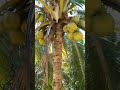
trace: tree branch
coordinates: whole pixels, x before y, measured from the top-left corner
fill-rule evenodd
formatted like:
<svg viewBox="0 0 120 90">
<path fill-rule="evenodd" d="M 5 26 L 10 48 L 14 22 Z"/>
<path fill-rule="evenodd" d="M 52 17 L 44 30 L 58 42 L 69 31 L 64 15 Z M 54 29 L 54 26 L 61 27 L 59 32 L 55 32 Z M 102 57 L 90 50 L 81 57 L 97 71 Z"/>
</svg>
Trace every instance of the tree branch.
<svg viewBox="0 0 120 90">
<path fill-rule="evenodd" d="M 107 85 L 109 89 L 110 90 L 112 90 L 111 83 L 111 78 L 110 71 L 108 65 L 108 64 L 102 50 L 102 47 L 100 43 L 96 38 L 94 34 L 95 33 L 91 33 L 90 38 L 91 36 L 91 38 L 95 44 L 95 47 L 97 51 L 97 53 L 99 57 L 100 63 L 102 67 L 102 69 L 105 75 L 106 81 L 108 85 Z"/>
</svg>

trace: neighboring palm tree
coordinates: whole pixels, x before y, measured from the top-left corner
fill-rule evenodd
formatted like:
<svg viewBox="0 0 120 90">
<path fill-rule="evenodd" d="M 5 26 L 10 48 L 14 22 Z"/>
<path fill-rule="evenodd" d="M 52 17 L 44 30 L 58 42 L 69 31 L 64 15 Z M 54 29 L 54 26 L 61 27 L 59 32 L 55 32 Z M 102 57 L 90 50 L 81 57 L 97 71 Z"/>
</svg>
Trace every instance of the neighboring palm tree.
<svg viewBox="0 0 120 90">
<path fill-rule="evenodd" d="M 23 32 L 21 28 L 23 20 L 27 20 L 27 17 L 31 15 L 32 14 L 28 15 L 29 10 L 30 12 L 31 2 L 28 1 L 30 0 L 8 0 L 10 1 L 1 0 L 1 2 L 4 1 L 4 3 L 0 3 L 0 36 L 1 37 L 0 40 L 0 76 L 1 74 L 0 83 L 0 90 L 9 90 L 7 89 L 14 90 L 14 89 L 21 90 L 27 90 L 27 87 L 30 87 L 30 85 L 27 86 L 25 83 L 25 82 L 30 80 L 30 78 L 26 80 L 26 67 L 24 66 L 27 66 L 25 62 L 25 44 L 24 40 L 22 44 L 19 43 L 19 45 L 16 41 L 13 43 L 10 37 L 10 33 L 15 29 L 7 28 L 7 29 L 3 27 L 4 18 L 3 20 L 4 15 L 8 12 L 15 13 L 17 13 L 20 17 L 20 24 L 18 29 L 17 27 L 18 32 L 22 32 L 24 38 L 24 34 L 25 34 L 29 31 L 26 31 L 26 23 L 24 24 L 25 26 L 23 26 Z M 14 37 L 14 41 L 16 38 L 18 42 L 20 39 L 19 36 L 15 38 Z M 31 22 L 28 19 L 27 25 L 29 26 Z M 13 22 L 16 26 L 15 20 L 13 20 Z M 32 83 L 31 87 L 33 87 L 34 86 Z M 28 39 L 28 37 L 26 41 L 30 41 Z M 31 78 L 31 80 L 33 84 L 33 80 Z M 30 53 L 32 52 L 27 52 L 27 54 Z M 4 23 L 4 24 L 8 25 L 5 23 Z M 14 18 L 16 19 L 15 16 Z M 33 59 L 33 54 L 32 57 Z M 28 46 L 27 48 L 29 48 Z M 31 48 L 33 48 L 32 46 Z M 32 66 L 34 66 L 33 64 Z M 12 18 L 12 15 L 11 16 Z M 19 40 L 18 39 L 19 37 Z"/>
<path fill-rule="evenodd" d="M 102 37 L 102 36 L 97 35 L 94 33 L 88 34 L 87 32 L 86 37 L 86 49 L 85 47 L 86 53 L 86 65 L 85 63 L 86 71 L 86 90 L 119 90 L 120 82 L 120 80 L 118 76 L 120 75 L 119 67 L 120 65 L 120 54 L 118 54 L 120 51 L 119 46 L 118 48 L 119 42 L 117 35 L 119 35 L 119 29 L 117 31 L 115 28 L 115 33 L 114 31 L 111 35 Z M 116 10 L 118 10 L 118 12 L 117 13 L 118 17 L 120 13 L 118 13 L 119 12 L 118 7 L 119 5 L 115 2 L 117 2 L 117 0 L 112 2 L 113 1 L 105 0 L 101 0 L 103 4 L 103 8 L 104 6 L 107 11 L 107 13 L 110 13 L 114 19 L 116 25 L 114 26 L 119 28 L 119 25 L 116 24 L 117 17 L 115 17 Z"/>
</svg>

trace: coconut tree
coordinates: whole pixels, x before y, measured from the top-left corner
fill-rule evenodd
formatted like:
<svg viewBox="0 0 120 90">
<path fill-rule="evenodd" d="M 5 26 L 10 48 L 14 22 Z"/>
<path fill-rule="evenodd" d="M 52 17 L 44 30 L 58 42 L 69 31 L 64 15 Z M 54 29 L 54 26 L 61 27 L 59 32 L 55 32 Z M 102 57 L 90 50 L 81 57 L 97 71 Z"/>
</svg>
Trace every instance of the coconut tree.
<svg viewBox="0 0 120 90">
<path fill-rule="evenodd" d="M 89 90 L 115 90 L 119 89 L 119 85 L 114 82 L 119 82 L 119 78 L 117 77 L 119 74 L 119 69 L 118 69 L 119 64 L 119 59 L 116 59 L 120 56 L 117 54 L 119 51 L 118 43 L 116 45 L 115 42 L 120 42 L 119 41 L 117 36 L 119 33 L 119 25 L 116 24 L 117 20 L 115 17 L 115 15 L 119 15 L 118 5 L 117 4 L 117 0 L 113 2 L 112 1 L 104 0 L 91 0 L 91 2 L 87 1 L 85 2 L 87 3 L 86 6 L 88 9 L 89 10 L 86 10 L 86 18 L 86 55 L 86 89 Z M 88 5 L 91 3 L 96 3 L 95 7 Z M 105 19 L 103 20 L 99 21 L 101 19 L 96 19 L 97 16 L 102 18 L 104 18 Z M 104 20 L 106 19 L 110 22 L 106 22 L 106 24 Z M 110 26 L 103 26 L 102 24 L 106 25 L 107 24 Z M 111 6 L 114 4 L 116 4 L 116 6 Z M 106 14 L 108 15 L 107 17 L 106 17 L 105 13 Z M 109 16 L 112 18 L 107 19 L 109 17 Z M 114 48 L 117 47 L 117 50 Z M 105 15 L 103 16 L 101 17 L 101 15 Z M 106 27 L 110 27 L 109 29 Z M 117 10 L 118 12 L 115 11 Z M 91 12 L 90 10 L 91 8 Z M 117 27 L 118 29 L 116 29 Z M 117 68 L 115 68 L 116 66 Z M 95 2 L 92 2 L 93 1 Z M 111 3 L 113 4 L 110 4 Z M 97 24 L 98 23 L 100 24 Z"/>
<path fill-rule="evenodd" d="M 36 50 L 36 57 L 39 57 L 35 59 L 38 60 L 36 64 L 36 72 L 37 74 L 39 72 L 40 77 L 41 76 L 40 82 L 43 82 L 41 86 L 39 86 L 39 88 L 44 89 L 46 89 L 45 90 L 49 88 L 51 90 L 53 87 L 53 90 L 60 90 L 65 88 L 69 86 L 70 85 L 68 82 L 70 79 L 70 81 L 75 78 L 77 79 L 73 82 L 71 84 L 76 84 L 75 87 L 70 87 L 75 89 L 78 88 L 81 88 L 83 84 L 83 88 L 84 86 L 84 59 L 81 57 L 84 57 L 83 53 L 81 56 L 79 49 L 81 48 L 77 46 L 80 45 L 82 46 L 83 45 L 79 43 L 82 42 L 83 38 L 80 28 L 84 29 L 84 9 L 83 11 L 81 10 L 80 9 L 84 3 L 84 1 L 83 0 L 79 1 L 74 1 L 64 0 L 66 1 L 60 0 L 54 1 L 46 0 L 48 1 L 40 0 L 36 0 L 35 13 L 36 27 L 35 32 L 36 46 L 35 44 Z M 71 71 L 75 68 L 76 69 L 77 68 L 81 71 L 77 73 L 75 70 L 76 74 L 74 75 L 80 75 L 81 77 L 79 78 L 73 77 L 73 74 L 70 73 L 75 73 L 68 70 L 72 70 Z M 64 58 L 65 58 L 65 61 L 71 62 L 66 64 L 73 66 L 71 65 L 74 64 L 73 68 L 68 67 L 70 66 L 64 66 L 65 65 L 63 59 Z M 64 70 L 63 66 L 69 68 L 71 69 L 69 69 L 65 70 L 65 74 L 62 70 L 63 69 Z M 74 59 L 77 60 L 74 62 L 78 62 L 76 67 L 75 63 L 72 63 Z M 70 50 L 67 49 L 68 44 L 70 44 Z M 64 77 L 69 78 L 69 80 L 63 80 L 66 78 Z M 69 75 L 66 74 L 66 72 L 69 72 Z M 71 60 L 72 56 L 73 55 L 74 58 L 72 59 Z M 75 53 L 76 53 L 77 56 L 74 56 Z M 70 60 L 66 60 L 69 58 L 70 58 Z M 72 50 L 74 53 L 72 54 Z M 40 65 L 37 64 L 39 62 Z M 37 83 L 36 88 L 38 85 Z M 83 50 L 82 48 L 81 52 Z M 82 78 L 81 79 L 81 80 L 78 79 Z M 74 16 L 69 16 L 72 15 Z M 78 83 L 82 83 L 80 84 L 79 84 Z M 40 57 L 40 61 L 39 59 Z M 51 65 L 51 69 L 50 67 Z"/>
<path fill-rule="evenodd" d="M 30 65 L 32 63 L 27 61 L 33 60 L 33 55 L 31 55 L 30 59 L 27 57 L 25 60 L 25 55 L 28 56 L 28 54 L 32 52 L 27 51 L 31 47 L 33 51 L 34 48 L 30 46 L 29 47 L 28 48 L 28 44 L 31 45 L 31 41 L 30 43 L 29 39 L 27 35 L 26 42 L 25 44 L 25 35 L 32 31 L 32 30 L 30 29 L 34 27 L 29 27 L 31 23 L 33 19 L 32 18 L 34 16 L 29 16 L 33 14 L 29 13 L 31 12 L 35 13 L 29 8 L 33 8 L 34 9 L 29 1 L 29 0 L 22 1 L 22 2 L 19 0 L 8 0 L 10 1 L 1 0 L 2 3 L 0 3 L 1 4 L 0 7 L 0 35 L 1 39 L 0 44 L 1 42 L 0 51 L 1 52 L 0 55 L 0 75 L 1 75 L 0 86 L 1 86 L 0 89 L 2 90 L 6 89 L 5 90 L 11 89 L 13 90 L 15 89 L 20 90 L 24 90 L 24 89 L 28 90 L 28 87 L 33 89 L 34 87 L 31 85 L 28 85 L 29 84 L 33 83 L 33 81 L 31 82 L 27 75 L 28 75 L 28 70 L 31 70 L 27 68 L 26 69 L 27 65 L 26 64 Z M 27 17 L 31 18 L 32 19 L 32 20 L 27 19 Z M 27 50 L 26 50 L 25 49 L 25 46 L 27 46 Z M 31 31 L 27 31 L 27 27 L 29 30 Z M 31 40 L 34 39 L 34 38 L 30 36 L 32 38 Z M 25 53 L 25 51 L 28 53 L 26 54 Z M 29 35 L 31 35 L 30 33 Z M 32 66 L 34 66 L 33 64 Z M 26 82 L 27 81 L 29 82 Z"/>
</svg>

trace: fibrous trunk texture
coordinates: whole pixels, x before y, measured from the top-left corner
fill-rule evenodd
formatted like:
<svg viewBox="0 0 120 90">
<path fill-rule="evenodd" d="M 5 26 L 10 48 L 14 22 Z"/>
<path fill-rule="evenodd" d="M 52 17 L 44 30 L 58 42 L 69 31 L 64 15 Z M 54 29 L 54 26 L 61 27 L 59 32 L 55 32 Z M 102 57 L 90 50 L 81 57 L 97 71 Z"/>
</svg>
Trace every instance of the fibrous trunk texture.
<svg viewBox="0 0 120 90">
<path fill-rule="evenodd" d="M 62 84 L 62 77 L 61 70 L 62 56 L 62 29 L 61 25 L 58 24 L 56 27 L 56 33 L 55 44 L 54 42 L 55 46 L 55 55 L 53 63 L 53 90 L 61 90 Z"/>
</svg>

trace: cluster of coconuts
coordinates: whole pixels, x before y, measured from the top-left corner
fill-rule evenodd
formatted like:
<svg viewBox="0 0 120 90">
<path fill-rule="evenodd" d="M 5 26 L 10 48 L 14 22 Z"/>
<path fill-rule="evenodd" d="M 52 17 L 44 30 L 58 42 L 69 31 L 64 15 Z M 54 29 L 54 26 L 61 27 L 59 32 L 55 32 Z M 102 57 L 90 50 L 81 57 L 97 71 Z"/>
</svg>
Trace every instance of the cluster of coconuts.
<svg viewBox="0 0 120 90">
<path fill-rule="evenodd" d="M 4 15 L 0 17 L 2 17 L 0 20 L 0 26 L 2 26 L 0 30 L 0 32 L 7 32 L 9 35 L 10 39 L 12 43 L 13 44 L 18 45 L 22 45 L 23 44 L 25 40 L 25 36 L 24 33 L 26 28 L 26 24 L 24 20 L 24 22 L 21 21 L 21 18 L 17 13 L 8 11 L 9 12 L 4 13 Z"/>
<path fill-rule="evenodd" d="M 35 33 L 35 40 L 38 40 L 40 45 L 42 46 L 45 45 L 46 39 L 46 37 L 43 31 L 39 31 Z M 35 12 L 35 22 L 43 22 L 44 20 L 44 15 L 39 13 Z"/>
<path fill-rule="evenodd" d="M 115 27 L 113 19 L 111 15 L 107 13 L 104 7 L 101 2 L 101 0 L 87 0 L 86 3 L 86 24 L 85 29 L 86 33 L 88 33 L 95 32 L 97 35 L 102 36 L 106 36 L 111 35 L 114 31 L 114 25 Z"/>
<path fill-rule="evenodd" d="M 64 24 L 63 30 L 66 34 L 67 39 L 69 39 L 71 41 L 79 41 L 83 39 L 83 35 L 82 34 L 78 29 L 77 24 L 79 21 L 79 17 L 75 16 L 73 18 L 72 16 L 71 22 L 65 25 Z"/>
<path fill-rule="evenodd" d="M 37 31 L 39 32 L 35 33 L 35 40 L 38 40 L 40 45 L 43 46 L 45 44 L 46 40 L 46 36 L 43 31 Z"/>
</svg>

